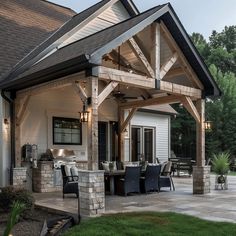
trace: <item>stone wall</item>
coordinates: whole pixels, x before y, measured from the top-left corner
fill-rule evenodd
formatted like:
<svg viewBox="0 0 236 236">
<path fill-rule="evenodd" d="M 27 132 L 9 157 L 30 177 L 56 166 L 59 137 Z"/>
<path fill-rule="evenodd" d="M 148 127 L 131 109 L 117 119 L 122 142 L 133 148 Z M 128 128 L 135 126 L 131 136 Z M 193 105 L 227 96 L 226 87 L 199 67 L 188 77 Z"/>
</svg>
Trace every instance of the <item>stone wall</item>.
<svg viewBox="0 0 236 236">
<path fill-rule="evenodd" d="M 193 194 L 205 194 L 210 192 L 210 166 L 204 166 L 200 167 L 196 166 L 193 166 Z"/>
<path fill-rule="evenodd" d="M 17 167 L 13 169 L 13 186 L 16 187 L 22 188 L 26 188 L 27 178 L 27 167 Z"/>
<path fill-rule="evenodd" d="M 80 215 L 83 217 L 87 217 L 98 216 L 105 212 L 105 203 L 104 182 L 104 171 L 97 170 L 97 171 L 80 170 L 79 173 L 79 201 Z"/>
<path fill-rule="evenodd" d="M 36 192 L 42 193 L 43 192 L 51 192 L 55 191 L 54 184 L 54 179 L 53 162 L 51 161 L 39 161 L 38 164 L 38 168 L 34 168 L 33 171 L 33 191 Z"/>
</svg>

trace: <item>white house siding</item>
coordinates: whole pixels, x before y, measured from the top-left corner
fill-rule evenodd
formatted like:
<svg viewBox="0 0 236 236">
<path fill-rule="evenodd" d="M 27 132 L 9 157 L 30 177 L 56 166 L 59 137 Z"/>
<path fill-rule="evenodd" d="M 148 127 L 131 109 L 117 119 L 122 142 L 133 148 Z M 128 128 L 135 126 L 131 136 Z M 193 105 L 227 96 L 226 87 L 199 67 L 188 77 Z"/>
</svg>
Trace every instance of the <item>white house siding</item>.
<svg viewBox="0 0 236 236">
<path fill-rule="evenodd" d="M 80 29 L 71 36 L 60 45 L 59 48 L 62 47 L 86 37 L 111 26 L 127 19 L 130 17 L 129 14 L 122 4 L 123 3 L 117 2 L 102 13 L 93 20 L 91 21 L 86 25 L 82 28 Z"/>
<path fill-rule="evenodd" d="M 166 115 L 155 114 L 142 112 L 136 112 L 134 116 L 131 121 L 131 125 L 134 126 L 153 127 L 155 128 L 156 140 L 155 147 L 154 156 L 158 157 L 161 162 L 165 161 L 168 159 L 170 150 L 170 116 Z M 127 150 L 129 142 L 127 138 L 126 140 L 125 145 L 125 160 L 129 160 L 129 156 L 127 156 L 131 153 Z"/>
<path fill-rule="evenodd" d="M 9 184 L 10 168 L 10 131 L 9 126 L 4 124 L 4 118 L 8 118 L 9 123 L 10 122 L 9 117 L 9 106 L 7 102 L 0 96 L 0 116 L 2 119 L 2 121 L 0 123 L 0 187 L 5 186 Z"/>
</svg>

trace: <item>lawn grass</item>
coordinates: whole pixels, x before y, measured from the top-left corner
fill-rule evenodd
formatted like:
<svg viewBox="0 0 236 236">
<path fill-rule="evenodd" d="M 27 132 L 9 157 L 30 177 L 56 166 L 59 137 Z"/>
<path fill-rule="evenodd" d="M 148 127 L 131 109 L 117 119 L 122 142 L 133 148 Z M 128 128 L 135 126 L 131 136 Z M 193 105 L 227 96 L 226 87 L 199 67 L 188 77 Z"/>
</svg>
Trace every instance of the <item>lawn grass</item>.
<svg viewBox="0 0 236 236">
<path fill-rule="evenodd" d="M 174 213 L 170 213 L 144 212 L 137 213 L 125 213 L 112 215 L 108 215 L 97 218 L 93 218 L 85 221 L 82 221 L 81 224 L 74 227 L 67 232 L 66 232 L 65 236 L 121 236 L 125 235 L 134 236 L 143 236 L 141 235 L 150 236 L 158 235 L 165 236 L 226 236 L 236 235 L 236 224 L 231 223 L 215 222 L 208 221 L 193 217 L 181 214 Z"/>
</svg>

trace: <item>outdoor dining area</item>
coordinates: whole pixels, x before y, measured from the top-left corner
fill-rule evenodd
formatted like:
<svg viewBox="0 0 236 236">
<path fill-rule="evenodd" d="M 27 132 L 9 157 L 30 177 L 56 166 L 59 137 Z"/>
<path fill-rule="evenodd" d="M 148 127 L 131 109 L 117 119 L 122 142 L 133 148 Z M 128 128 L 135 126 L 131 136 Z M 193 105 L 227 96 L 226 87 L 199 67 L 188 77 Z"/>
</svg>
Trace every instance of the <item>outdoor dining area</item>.
<svg viewBox="0 0 236 236">
<path fill-rule="evenodd" d="M 102 163 L 102 166 L 105 172 L 104 171 L 105 190 L 106 194 L 115 195 L 122 195 L 126 196 L 133 193 L 138 193 L 159 192 L 163 188 L 168 188 L 171 190 L 175 190 L 174 184 L 171 175 L 171 170 L 172 162 L 168 161 L 161 164 L 142 162 L 125 162 L 127 163 L 108 162 Z"/>
</svg>

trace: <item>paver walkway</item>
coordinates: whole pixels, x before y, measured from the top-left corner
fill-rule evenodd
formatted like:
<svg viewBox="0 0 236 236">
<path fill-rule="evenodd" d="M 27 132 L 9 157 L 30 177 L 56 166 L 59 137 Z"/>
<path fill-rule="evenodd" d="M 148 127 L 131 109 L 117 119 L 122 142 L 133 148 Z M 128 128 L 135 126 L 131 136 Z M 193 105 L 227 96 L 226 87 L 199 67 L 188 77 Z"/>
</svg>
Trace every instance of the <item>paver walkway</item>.
<svg viewBox="0 0 236 236">
<path fill-rule="evenodd" d="M 174 180 L 176 191 L 164 191 L 157 193 L 134 195 L 126 197 L 120 196 L 106 196 L 106 214 L 122 212 L 137 211 L 169 211 L 191 215 L 210 220 L 217 221 L 221 221 L 236 222 L 236 176 L 228 176 L 229 190 L 214 190 L 214 176 L 211 176 L 211 193 L 204 195 L 192 195 L 192 178 L 186 177 L 176 177 Z M 77 213 L 77 199 L 73 196 L 63 199 L 61 193 L 57 192 L 58 193 L 34 194 L 36 201 L 36 205 L 47 208 L 52 208 L 58 211 L 69 212 L 76 215 Z"/>
</svg>

